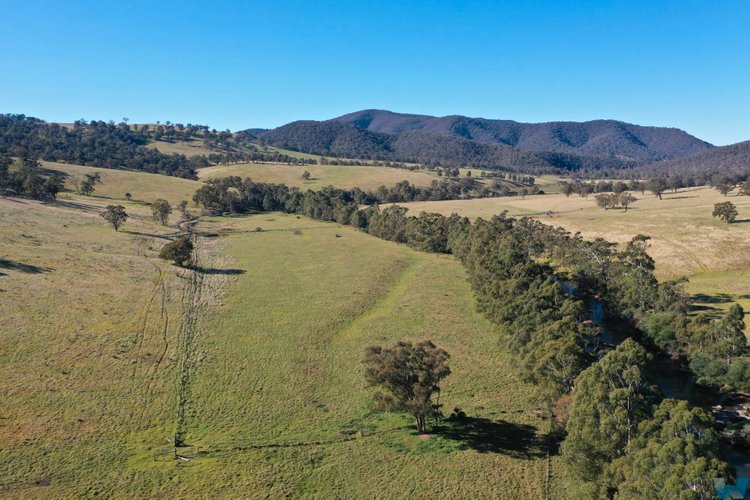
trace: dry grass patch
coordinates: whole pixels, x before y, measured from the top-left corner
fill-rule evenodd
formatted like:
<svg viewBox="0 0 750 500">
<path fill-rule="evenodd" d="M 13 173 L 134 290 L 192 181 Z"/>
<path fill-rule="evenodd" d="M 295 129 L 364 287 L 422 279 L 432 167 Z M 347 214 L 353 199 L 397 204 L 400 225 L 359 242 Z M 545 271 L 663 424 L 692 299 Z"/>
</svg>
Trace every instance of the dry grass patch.
<svg viewBox="0 0 750 500">
<path fill-rule="evenodd" d="M 203 180 L 207 179 L 230 176 L 248 177 L 257 182 L 280 183 L 305 189 L 318 189 L 330 185 L 340 188 L 349 188 L 358 187 L 364 190 L 374 190 L 382 185 L 391 186 L 401 181 L 406 180 L 417 186 L 427 186 L 438 177 L 428 173 L 387 167 L 324 165 L 303 165 L 295 166 L 279 164 L 267 164 L 248 163 L 244 164 L 221 165 L 199 169 L 199 177 Z M 306 181 L 301 177 L 304 171 L 310 171 L 311 179 Z"/>
<path fill-rule="evenodd" d="M 130 192 L 134 200 L 150 203 L 159 198 L 165 199 L 174 205 L 185 199 L 192 204 L 192 197 L 196 190 L 201 188 L 202 182 L 158 174 L 134 171 L 110 169 L 50 162 L 42 162 L 44 168 L 64 173 L 71 177 L 75 176 L 82 177 L 86 174 L 98 173 L 101 177 L 101 183 L 95 186 L 94 197 L 102 197 L 121 201 L 125 199 L 125 194 Z M 70 178 L 66 180 L 66 188 L 71 190 L 75 189 Z"/>
<path fill-rule="evenodd" d="M 549 224 L 564 227 L 573 232 L 580 232 L 587 238 L 603 237 L 609 240 L 623 242 L 640 233 L 652 236 L 650 253 L 657 262 L 657 272 L 663 279 L 711 271 L 727 271 L 747 268 L 750 264 L 750 197 L 724 196 L 712 189 L 701 187 L 665 194 L 662 201 L 648 193 L 644 195 L 636 194 L 639 199 L 627 213 L 622 210 L 604 210 L 597 207 L 593 196 L 584 199 L 574 195 L 568 198 L 561 194 L 521 197 L 514 197 L 436 202 L 419 202 L 403 204 L 413 212 L 430 211 L 448 215 L 453 212 L 473 218 L 479 217 L 488 218 L 505 210 L 515 216 L 529 215 Z M 736 204 L 740 213 L 740 222 L 728 225 L 711 217 L 713 204 L 727 199 Z"/>
</svg>

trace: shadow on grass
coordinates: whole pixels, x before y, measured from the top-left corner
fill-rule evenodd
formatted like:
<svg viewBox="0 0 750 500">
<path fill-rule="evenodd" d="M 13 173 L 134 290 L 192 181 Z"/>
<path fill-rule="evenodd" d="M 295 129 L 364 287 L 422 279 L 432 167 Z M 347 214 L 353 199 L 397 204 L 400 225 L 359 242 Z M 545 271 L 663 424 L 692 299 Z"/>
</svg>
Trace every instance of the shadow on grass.
<svg viewBox="0 0 750 500">
<path fill-rule="evenodd" d="M 665 193 L 668 197 L 667 199 L 671 200 L 686 199 L 694 198 L 698 198 L 698 195 L 686 196 L 687 195 L 679 196 L 670 196 Z"/>
<path fill-rule="evenodd" d="M 729 294 L 725 293 L 713 294 L 714 295 L 700 293 L 698 294 L 694 294 L 690 297 L 694 300 L 692 301 L 702 304 L 710 304 L 727 303 L 735 301 L 735 297 Z"/>
<path fill-rule="evenodd" d="M 193 267 L 192 269 L 197 272 L 204 274 L 211 275 L 240 275 L 245 273 L 247 271 L 240 269 L 223 269 L 200 267 Z"/>
<path fill-rule="evenodd" d="M 0 259 L 0 268 L 15 271 L 31 274 L 36 274 L 50 272 L 54 269 L 38 266 L 8 260 L 4 259 Z M 5 273 L 0 273 L 0 275 L 5 275 Z"/>
<path fill-rule="evenodd" d="M 501 421 L 493 421 L 488 419 L 467 417 L 460 420 L 448 421 L 434 428 L 434 433 L 444 438 L 459 441 L 461 449 L 470 449 L 483 453 L 497 453 L 523 459 L 528 459 L 546 456 L 546 450 L 543 439 L 537 436 L 537 430 L 534 426 Z"/>
<path fill-rule="evenodd" d="M 731 223 L 733 224 L 746 223 L 750 223 L 750 219 L 738 219 L 740 220 L 735 220 Z"/>
<path fill-rule="evenodd" d="M 171 241 L 172 239 L 177 233 L 161 234 L 147 233 L 123 229 L 119 232 L 137 236 L 141 236 L 148 237 L 157 238 Z"/>
<path fill-rule="evenodd" d="M 58 199 L 54 203 L 55 207 L 56 206 L 68 208 L 85 211 L 91 212 L 92 211 L 101 211 L 102 207 L 92 204 L 62 200 Z"/>
</svg>

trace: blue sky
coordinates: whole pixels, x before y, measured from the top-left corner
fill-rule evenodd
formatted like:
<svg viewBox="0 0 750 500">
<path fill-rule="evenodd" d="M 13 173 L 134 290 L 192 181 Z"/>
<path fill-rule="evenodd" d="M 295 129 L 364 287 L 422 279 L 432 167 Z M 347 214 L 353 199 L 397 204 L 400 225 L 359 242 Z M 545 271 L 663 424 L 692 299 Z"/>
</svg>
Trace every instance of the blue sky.
<svg viewBox="0 0 750 500">
<path fill-rule="evenodd" d="M 266 2 L 78 1 L 4 1 L 0 16 L 0 112 L 23 113 L 56 122 L 78 119 L 191 122 L 236 130 L 249 127 L 272 127 L 297 119 L 325 119 L 368 107 L 435 115 L 458 114 L 525 121 L 582 120 L 609 118 L 642 124 L 678 127 L 718 145 L 750 139 L 750 2 L 744 1 L 515 1 L 270 1 Z"/>
</svg>

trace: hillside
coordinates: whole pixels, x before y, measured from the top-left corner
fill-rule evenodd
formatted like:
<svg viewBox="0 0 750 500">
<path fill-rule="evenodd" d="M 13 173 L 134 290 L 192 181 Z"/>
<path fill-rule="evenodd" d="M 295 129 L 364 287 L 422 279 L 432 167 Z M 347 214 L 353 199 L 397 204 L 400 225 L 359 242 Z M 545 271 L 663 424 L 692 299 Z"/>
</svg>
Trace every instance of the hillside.
<svg viewBox="0 0 750 500">
<path fill-rule="evenodd" d="M 409 130 L 395 135 L 370 131 L 351 124 L 334 121 L 297 121 L 261 134 L 260 140 L 265 144 L 307 153 L 341 157 L 399 161 L 452 166 L 470 165 L 475 167 L 500 168 L 537 174 L 570 171 L 609 169 L 625 169 L 637 166 L 638 162 L 616 158 L 598 158 L 558 152 L 538 152 L 522 151 L 506 144 L 480 142 L 457 136 L 448 136 L 422 130 Z"/>
<path fill-rule="evenodd" d="M 642 167 L 637 170 L 645 175 L 668 175 L 672 174 L 693 175 L 698 175 L 708 172 L 719 171 L 734 175 L 743 176 L 750 176 L 750 140 L 726 146 L 719 147 L 681 158 L 657 162 Z"/>
<path fill-rule="evenodd" d="M 296 121 L 269 131 L 252 129 L 242 132 L 249 139 L 257 139 L 266 144 L 308 153 L 334 156 L 392 160 L 454 166 L 468 165 L 540 173 L 573 171 L 596 175 L 635 167 L 646 163 L 677 158 L 712 151 L 712 145 L 676 128 L 645 127 L 612 120 L 581 122 L 522 123 L 509 120 L 494 120 L 461 116 L 437 117 L 396 113 L 378 110 L 364 110 L 325 121 Z"/>
<path fill-rule="evenodd" d="M 612 120 L 599 120 L 583 122 L 522 123 L 510 120 L 497 120 L 467 117 L 458 115 L 441 117 L 395 113 L 381 110 L 364 110 L 336 118 L 331 121 L 350 124 L 369 131 L 396 135 L 415 130 L 451 137 L 458 137 L 482 143 L 495 143 L 511 146 L 522 151 L 564 153 L 598 157 L 618 157 L 639 161 L 654 161 L 679 157 L 711 149 L 711 145 L 676 128 L 645 127 Z"/>
<path fill-rule="evenodd" d="M 550 425 L 532 401 L 534 386 L 523 382 L 496 338 L 492 325 L 476 311 L 476 304 L 460 262 L 371 237 L 351 228 L 278 213 L 238 218 L 200 219 L 196 239 L 200 271 L 177 268 L 155 257 L 178 217 L 166 228 L 151 221 L 149 208 L 136 203 L 124 203 L 132 219 L 117 233 L 97 215 L 109 201 L 71 195 L 55 206 L 0 198 L 0 248 L 3 256 L 0 285 L 3 290 L 0 371 L 3 375 L 3 423 L 0 427 L 0 496 L 9 498 L 112 497 L 366 497 L 374 491 L 391 498 L 475 495 L 496 498 L 511 490 L 531 499 L 546 495 L 548 459 L 543 439 Z M 448 411 L 459 405 L 485 427 L 423 439 L 407 427 L 412 420 L 400 414 L 372 412 L 372 393 L 363 380 L 361 359 L 370 344 L 430 338 L 456 355 L 441 398 Z M 189 445 L 176 460 L 169 441 L 178 431 Z M 552 456 L 553 481 L 560 481 L 564 472 L 558 457 Z"/>
</svg>

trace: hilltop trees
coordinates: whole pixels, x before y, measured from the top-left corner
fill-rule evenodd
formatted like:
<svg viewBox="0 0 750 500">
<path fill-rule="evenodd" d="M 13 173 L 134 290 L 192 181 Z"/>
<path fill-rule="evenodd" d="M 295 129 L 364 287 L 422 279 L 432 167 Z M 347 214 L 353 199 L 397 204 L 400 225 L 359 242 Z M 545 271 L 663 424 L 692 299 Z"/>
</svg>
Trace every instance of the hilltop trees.
<svg viewBox="0 0 750 500">
<path fill-rule="evenodd" d="M 155 221 L 159 222 L 163 225 L 167 224 L 169 215 L 172 213 L 172 208 L 169 202 L 163 199 L 157 199 L 152 203 L 151 207 L 152 213 L 152 217 Z"/>
<path fill-rule="evenodd" d="M 736 207 L 732 202 L 727 201 L 727 202 L 718 203 L 714 204 L 712 215 L 714 218 L 718 218 L 728 224 L 734 222 L 738 214 Z"/>
<path fill-rule="evenodd" d="M 451 373 L 447 363 L 450 356 L 446 351 L 437 347 L 431 341 L 424 341 L 416 344 L 401 341 L 391 348 L 376 346 L 368 348 L 363 362 L 365 366 L 365 378 L 369 385 L 381 387 L 385 392 L 375 393 L 376 410 L 409 412 L 415 419 L 418 432 L 422 433 L 426 432 L 426 419 L 430 417 L 438 417 L 440 413 L 439 406 L 432 402 L 432 395 L 440 391 L 439 382 Z"/>
<path fill-rule="evenodd" d="M 23 157 L 20 161 L 20 167 L 11 172 L 9 167 L 14 163 L 11 158 L 0 155 L 0 193 L 29 198 L 45 202 L 54 202 L 58 193 L 63 190 L 64 184 L 62 176 L 56 173 L 46 175 L 41 172 L 39 162 L 34 158 Z"/>
<path fill-rule="evenodd" d="M 108 205 L 104 211 L 99 215 L 114 227 L 115 231 L 118 231 L 122 224 L 128 219 L 128 215 L 126 212 L 124 207 L 120 205 Z"/>
<path fill-rule="evenodd" d="M 195 169 L 209 164 L 205 157 L 188 157 L 176 154 L 168 155 L 146 147 L 149 141 L 148 137 L 134 131 L 127 127 L 99 121 L 86 122 L 78 121 L 70 128 L 22 115 L 0 115 L 0 154 L 5 153 L 17 156 L 36 156 L 49 161 L 60 161 L 106 168 L 124 168 L 196 179 Z"/>
</svg>

